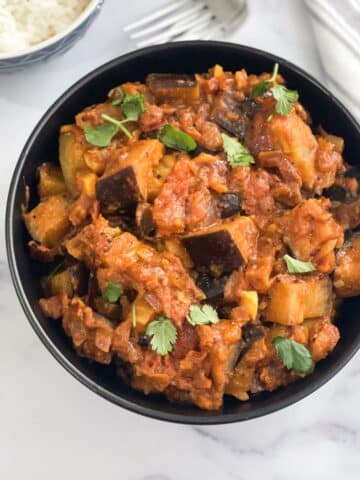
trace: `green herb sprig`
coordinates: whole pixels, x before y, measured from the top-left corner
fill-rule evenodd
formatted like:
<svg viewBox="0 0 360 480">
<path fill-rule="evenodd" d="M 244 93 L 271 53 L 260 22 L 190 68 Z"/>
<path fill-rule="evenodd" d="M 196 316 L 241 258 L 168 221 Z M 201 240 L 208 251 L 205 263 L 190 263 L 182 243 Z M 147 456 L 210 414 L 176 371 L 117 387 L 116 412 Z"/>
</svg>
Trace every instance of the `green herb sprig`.
<svg viewBox="0 0 360 480">
<path fill-rule="evenodd" d="M 268 91 L 270 91 L 276 101 L 275 106 L 275 112 L 281 115 L 285 115 L 289 114 L 293 107 L 296 102 L 298 101 L 299 95 L 297 91 L 288 89 L 284 86 L 276 83 L 276 79 L 279 69 L 279 65 L 276 63 L 273 70 L 272 76 L 268 79 L 261 82 L 254 87 L 250 93 L 250 97 L 253 98 L 264 95 Z"/>
<path fill-rule="evenodd" d="M 123 292 L 123 289 L 121 284 L 117 284 L 110 282 L 108 282 L 102 295 L 102 297 L 105 302 L 112 303 L 116 303 L 119 299 Z"/>
<path fill-rule="evenodd" d="M 145 112 L 145 99 L 143 95 L 139 94 L 127 94 L 113 101 L 113 103 L 119 101 L 119 102 L 115 104 L 120 106 L 125 117 L 123 120 L 118 120 L 106 114 L 102 114 L 101 117 L 107 123 L 95 126 L 84 126 L 85 139 L 91 144 L 98 147 L 105 147 L 109 145 L 116 134 L 121 131 L 129 138 L 133 137 L 131 133 L 126 127 L 125 124 L 129 122 L 137 121 L 141 113 Z"/>
<path fill-rule="evenodd" d="M 145 334 L 146 336 L 150 337 L 150 345 L 153 350 L 157 353 L 163 356 L 171 352 L 176 341 L 177 337 L 177 331 L 174 325 L 169 318 L 165 316 L 161 316 L 156 320 L 154 320 L 148 324 Z"/>
<path fill-rule="evenodd" d="M 197 147 L 197 143 L 191 136 L 180 130 L 168 123 L 160 128 L 158 132 L 158 139 L 168 147 L 182 152 L 187 153 L 193 151 Z"/>
<path fill-rule="evenodd" d="M 223 141 L 223 147 L 226 154 L 227 161 L 233 169 L 240 166 L 248 166 L 255 163 L 255 159 L 246 148 L 239 141 L 234 138 L 223 133 L 221 134 Z"/>
<path fill-rule="evenodd" d="M 217 312 L 211 305 L 205 304 L 201 306 L 197 305 L 191 305 L 189 309 L 189 313 L 187 317 L 188 322 L 193 326 L 211 324 L 215 324 L 219 322 L 219 318 Z"/>
<path fill-rule="evenodd" d="M 294 258 L 287 254 L 283 256 L 283 258 L 287 266 L 287 269 L 289 273 L 301 274 L 306 273 L 312 272 L 316 270 L 316 268 L 312 262 L 306 262 L 298 260 Z"/>
<path fill-rule="evenodd" d="M 272 343 L 275 348 L 278 355 L 284 364 L 288 369 L 292 369 L 294 372 L 302 374 L 307 373 L 313 369 L 314 363 L 310 352 L 304 345 L 297 342 L 293 340 L 279 336 L 273 339 Z"/>
</svg>

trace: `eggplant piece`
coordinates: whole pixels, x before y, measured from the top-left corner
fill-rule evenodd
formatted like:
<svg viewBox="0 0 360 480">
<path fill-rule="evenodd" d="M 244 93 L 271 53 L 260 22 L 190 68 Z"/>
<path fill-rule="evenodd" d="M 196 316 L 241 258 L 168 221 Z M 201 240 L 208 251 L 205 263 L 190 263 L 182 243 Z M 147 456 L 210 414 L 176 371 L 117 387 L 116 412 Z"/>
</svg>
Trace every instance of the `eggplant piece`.
<svg viewBox="0 0 360 480">
<path fill-rule="evenodd" d="M 43 279 L 43 287 L 47 296 L 52 296 L 62 294 L 64 294 L 71 298 L 75 295 L 81 296 L 86 294 L 88 287 L 88 282 L 89 272 L 83 263 L 76 262 L 69 266 L 64 270 L 54 274 L 51 274 Z"/>
<path fill-rule="evenodd" d="M 108 319 L 111 323 L 114 328 L 119 324 L 122 319 L 122 306 L 118 303 L 111 303 L 105 302 L 103 298 L 99 296 L 94 299 L 94 308 L 96 312 L 102 315 Z"/>
<path fill-rule="evenodd" d="M 334 274 L 334 284 L 337 296 L 342 297 L 350 297 L 360 295 L 360 233 L 355 233 L 337 253 L 336 266 Z"/>
<path fill-rule="evenodd" d="M 253 345 L 257 341 L 265 337 L 265 330 L 263 326 L 256 324 L 252 322 L 248 322 L 243 326 L 242 331 L 242 342 L 241 349 L 238 360 L 239 362 L 243 357 Z"/>
<path fill-rule="evenodd" d="M 149 74 L 146 78 L 146 84 L 154 96 L 160 99 L 165 98 L 181 99 L 185 101 L 193 101 L 199 99 L 199 86 L 194 75 L 165 73 L 158 73 L 154 74 Z"/>
<path fill-rule="evenodd" d="M 222 93 L 216 98 L 214 108 L 212 112 L 211 119 L 220 127 L 237 137 L 243 142 L 246 131 L 252 117 L 254 115 L 258 108 L 256 103 L 249 99 L 240 102 L 232 95 L 228 93 Z"/>
<path fill-rule="evenodd" d="M 304 319 L 329 316 L 333 307 L 333 302 L 332 283 L 329 277 L 315 273 L 304 276 L 302 279 L 295 275 L 284 274 L 278 275 L 269 291 L 269 300 L 265 315 L 265 320 L 274 323 L 291 326 L 303 323 Z"/>
<path fill-rule="evenodd" d="M 208 273 L 202 272 L 198 274 L 196 280 L 196 284 L 205 294 L 207 299 L 212 299 L 218 297 L 222 297 L 224 292 L 225 285 L 228 277 L 223 277 L 217 278 L 211 277 Z"/>
<path fill-rule="evenodd" d="M 73 126 L 69 127 L 63 127 L 59 138 L 59 159 L 61 168 L 67 189 L 72 195 L 76 195 L 79 191 L 77 185 L 77 174 L 79 171 L 87 168 L 84 158 L 84 154 L 87 149 L 87 145 L 85 139 L 76 134 L 77 126 Z"/>
<path fill-rule="evenodd" d="M 143 334 L 145 331 L 148 324 L 152 321 L 156 314 L 155 310 L 153 308 L 143 297 L 138 295 L 133 303 L 131 310 L 128 314 L 127 319 L 134 323 L 135 321 L 135 326 L 136 330 L 139 334 Z"/>
<path fill-rule="evenodd" d="M 197 268 L 205 268 L 212 272 L 218 271 L 222 273 L 228 273 L 239 267 L 243 262 L 241 254 L 230 234 L 227 230 L 220 230 L 215 232 L 209 233 L 199 234 L 187 237 L 182 240 L 184 245 Z"/>
<path fill-rule="evenodd" d="M 233 216 L 241 211 L 241 200 L 239 194 L 230 192 L 228 192 L 221 195 L 219 199 L 218 205 L 220 212 L 221 218 L 227 218 Z"/>
<path fill-rule="evenodd" d="M 360 197 L 352 202 L 348 203 L 344 203 L 335 206 L 331 208 L 332 213 L 336 221 L 342 225 L 346 229 L 353 229 L 357 228 L 360 224 Z"/>
<path fill-rule="evenodd" d="M 107 173 L 96 182 L 96 194 L 102 211 L 106 216 L 116 213 L 134 216 L 136 205 L 141 201 L 147 201 L 149 190 L 149 186 L 154 175 L 154 171 L 164 154 L 164 145 L 158 140 L 141 140 L 132 144 L 125 156 L 120 158 L 116 170 Z"/>
<path fill-rule="evenodd" d="M 143 238 L 150 237 L 154 237 L 156 230 L 156 226 L 153 220 L 151 204 L 143 203 L 138 205 L 136 212 L 136 222 L 139 229 L 140 233 Z"/>
<path fill-rule="evenodd" d="M 323 190 L 322 195 L 327 198 L 331 199 L 333 201 L 341 202 L 345 202 L 347 197 L 347 192 L 345 188 L 343 186 L 339 185 L 334 185 L 330 187 Z"/>
<path fill-rule="evenodd" d="M 257 236 L 257 230 L 252 220 L 248 217 L 239 217 L 234 220 L 202 230 L 187 236 L 182 239 L 184 245 L 193 261 L 196 268 L 212 273 L 215 276 L 220 276 L 225 273 L 229 273 L 239 267 L 245 262 L 247 262 L 249 257 L 254 250 Z"/>
<path fill-rule="evenodd" d="M 217 312 L 220 319 L 230 319 L 232 309 L 236 307 L 238 305 L 237 302 L 230 302 L 226 300 L 221 296 L 218 296 L 214 297 L 209 297 L 205 299 L 203 303 L 206 303 L 211 305 Z"/>
<path fill-rule="evenodd" d="M 244 340 L 249 348 L 253 345 L 254 342 L 264 337 L 265 335 L 265 328 L 260 325 L 251 322 L 247 322 L 244 326 L 242 330 L 242 335 Z"/>
<path fill-rule="evenodd" d="M 49 163 L 43 163 L 38 169 L 39 180 L 37 190 L 38 188 L 38 194 L 41 200 L 45 198 L 53 195 L 62 194 L 66 194 L 66 187 L 63 175 L 61 170 L 59 166 Z"/>
<path fill-rule="evenodd" d="M 118 212 L 134 212 L 137 205 L 142 199 L 142 196 L 137 181 L 133 166 L 129 166 L 111 175 L 99 179 L 96 184 L 96 196 L 100 204 L 101 210 L 104 215 L 107 215 Z"/>
<path fill-rule="evenodd" d="M 66 196 L 60 194 L 48 197 L 31 210 L 23 215 L 26 226 L 31 237 L 37 242 L 44 245 L 46 247 L 52 248 L 57 246 L 71 227 L 69 219 L 69 213 L 70 203 Z"/>
</svg>

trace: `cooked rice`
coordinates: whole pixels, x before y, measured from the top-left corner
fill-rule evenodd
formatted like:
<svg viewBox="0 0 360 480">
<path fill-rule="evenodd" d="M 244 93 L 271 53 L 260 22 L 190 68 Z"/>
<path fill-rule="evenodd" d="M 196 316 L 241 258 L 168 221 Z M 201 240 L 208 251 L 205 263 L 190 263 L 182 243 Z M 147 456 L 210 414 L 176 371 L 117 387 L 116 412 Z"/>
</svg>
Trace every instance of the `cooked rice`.
<svg viewBox="0 0 360 480">
<path fill-rule="evenodd" d="M 90 0 L 0 0 L 0 54 L 21 52 L 65 30 L 81 13 L 89 3 Z"/>
</svg>

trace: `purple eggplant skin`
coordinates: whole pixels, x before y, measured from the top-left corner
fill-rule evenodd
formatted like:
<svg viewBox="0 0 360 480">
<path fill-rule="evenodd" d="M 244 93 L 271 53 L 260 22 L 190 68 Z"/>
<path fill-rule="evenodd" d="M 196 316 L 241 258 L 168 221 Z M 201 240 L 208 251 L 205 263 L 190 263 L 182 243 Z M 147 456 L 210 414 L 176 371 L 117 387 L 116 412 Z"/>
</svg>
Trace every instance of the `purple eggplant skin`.
<svg viewBox="0 0 360 480">
<path fill-rule="evenodd" d="M 153 74 L 149 74 L 146 78 L 146 84 L 154 96 L 158 98 L 164 98 L 168 97 L 181 99 L 185 101 L 193 101 L 199 99 L 199 86 L 194 75 L 165 73 L 155 73 Z"/>
<path fill-rule="evenodd" d="M 227 192 L 221 195 L 218 202 L 218 206 L 220 211 L 221 218 L 227 218 L 233 216 L 241 211 L 241 201 L 240 197 L 237 193 Z"/>
<path fill-rule="evenodd" d="M 211 299 L 221 297 L 223 297 L 225 285 L 228 278 L 227 276 L 223 276 L 218 278 L 215 278 L 207 273 L 203 272 L 199 272 L 196 278 L 196 285 L 203 291 L 206 296 L 206 299 Z"/>
<path fill-rule="evenodd" d="M 240 266 L 244 261 L 237 246 L 227 230 L 221 230 L 219 231 L 189 236 L 182 239 L 182 243 L 188 252 L 196 268 L 201 268 L 210 272 L 225 273 L 229 273 Z"/>
<path fill-rule="evenodd" d="M 341 202 L 345 202 L 347 198 L 347 192 L 345 188 L 340 185 L 334 185 L 330 187 L 323 190 L 322 195 L 327 198 L 328 198 L 333 201 Z"/>
<path fill-rule="evenodd" d="M 137 204 L 143 199 L 139 188 L 134 170 L 132 166 L 129 166 L 111 175 L 98 179 L 96 186 L 96 196 L 100 204 L 101 211 L 105 216 L 111 214 L 118 212 L 133 212 L 135 209 Z"/>
<path fill-rule="evenodd" d="M 88 289 L 88 284 L 90 272 L 84 264 L 79 262 L 77 262 L 67 267 L 68 272 L 69 272 L 75 295 L 82 296 L 86 294 Z"/>
<path fill-rule="evenodd" d="M 252 117 L 254 115 L 258 108 L 257 104 L 250 99 L 246 99 L 240 102 L 229 93 L 223 93 L 218 98 L 213 109 L 211 119 L 215 123 L 221 128 L 243 141 L 244 140 L 246 131 Z"/>
<path fill-rule="evenodd" d="M 242 328 L 241 350 L 239 354 L 238 361 L 240 361 L 247 352 L 252 346 L 255 342 L 261 339 L 265 336 L 265 332 L 264 328 L 260 325 L 251 322 L 247 322 Z"/>
</svg>

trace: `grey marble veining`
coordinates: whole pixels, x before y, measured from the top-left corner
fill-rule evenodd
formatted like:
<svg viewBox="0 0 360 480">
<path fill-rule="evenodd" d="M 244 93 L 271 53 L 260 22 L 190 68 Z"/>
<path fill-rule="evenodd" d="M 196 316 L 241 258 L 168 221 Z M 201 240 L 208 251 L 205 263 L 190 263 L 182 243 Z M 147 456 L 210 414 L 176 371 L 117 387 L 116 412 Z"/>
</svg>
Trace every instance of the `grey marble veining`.
<svg viewBox="0 0 360 480">
<path fill-rule="evenodd" d="M 263 418 L 239 424 L 208 427 L 193 427 L 169 424 L 141 417 L 123 410 L 96 396 L 71 377 L 47 352 L 30 327 L 22 312 L 14 291 L 6 264 L 3 228 L 4 208 L 10 176 L 25 139 L 48 105 L 68 86 L 92 68 L 117 55 L 130 50 L 132 46 L 122 32 L 122 26 L 140 15 L 142 11 L 160 4 L 161 0 L 134 1 L 121 8 L 119 0 L 107 0 L 99 17 L 83 40 L 64 56 L 51 63 L 18 74 L 0 77 L 0 125 L 2 173 L 0 177 L 1 230 L 0 259 L 0 379 L 0 478 L 8 480 L 27 478 L 60 480 L 78 478 L 93 480 L 116 478 L 124 480 L 250 480 L 265 477 L 270 480 L 358 480 L 360 476 L 360 371 L 359 354 L 331 381 L 311 396 L 291 407 Z M 290 59 L 322 80 L 322 74 L 308 18 L 300 0 L 250 0 L 250 16 L 243 28 L 231 40 L 265 49 Z"/>
</svg>

